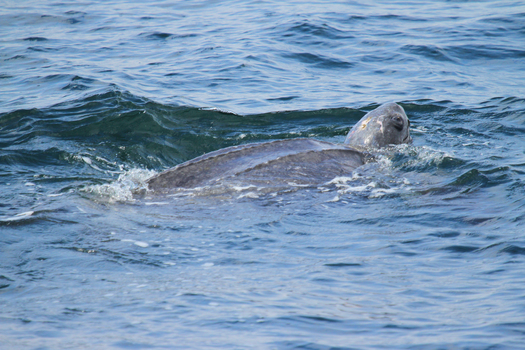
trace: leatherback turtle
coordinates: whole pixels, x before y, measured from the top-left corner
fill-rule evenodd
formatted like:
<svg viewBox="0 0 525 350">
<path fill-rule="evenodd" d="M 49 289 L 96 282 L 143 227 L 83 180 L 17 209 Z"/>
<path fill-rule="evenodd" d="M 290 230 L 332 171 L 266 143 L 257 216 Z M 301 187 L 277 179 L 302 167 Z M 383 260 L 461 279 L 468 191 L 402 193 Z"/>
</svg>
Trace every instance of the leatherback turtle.
<svg viewBox="0 0 525 350">
<path fill-rule="evenodd" d="M 409 131 L 410 123 L 402 107 L 395 103 L 387 103 L 367 113 L 349 132 L 343 144 L 336 144 L 329 142 L 303 138 L 281 140 L 233 146 L 208 153 L 173 167 L 146 180 L 149 190 L 161 192 L 184 188 L 194 188 L 227 182 L 236 184 L 261 186 L 276 184 L 313 185 L 323 183 L 339 176 L 350 175 L 353 170 L 373 158 L 368 151 L 390 145 L 412 142 Z"/>
</svg>

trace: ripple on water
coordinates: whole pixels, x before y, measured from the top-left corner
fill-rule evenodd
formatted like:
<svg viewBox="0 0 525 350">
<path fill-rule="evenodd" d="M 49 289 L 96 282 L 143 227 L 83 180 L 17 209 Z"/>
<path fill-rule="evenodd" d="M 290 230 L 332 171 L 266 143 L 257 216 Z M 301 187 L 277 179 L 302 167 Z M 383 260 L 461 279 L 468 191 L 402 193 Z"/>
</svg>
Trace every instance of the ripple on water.
<svg viewBox="0 0 525 350">
<path fill-rule="evenodd" d="M 93 2 L 89 4 L 33 2 L 31 7 L 4 5 L 0 17 L 2 27 L 0 121 L 0 290 L 2 347 L 15 349 L 52 348 L 199 348 L 430 348 L 522 348 L 523 339 L 525 175 L 524 140 L 525 105 L 523 85 L 523 11 L 517 2 L 419 2 L 417 8 L 403 2 L 365 3 L 247 2 L 144 2 Z M 302 137 L 342 143 L 349 128 L 378 104 L 390 101 L 401 102 L 411 120 L 414 143 L 378 152 L 374 161 L 348 175 L 314 186 L 285 185 L 283 189 L 265 188 L 240 183 L 178 192 L 162 197 L 144 191 L 147 177 L 210 151 L 239 144 Z"/>
</svg>

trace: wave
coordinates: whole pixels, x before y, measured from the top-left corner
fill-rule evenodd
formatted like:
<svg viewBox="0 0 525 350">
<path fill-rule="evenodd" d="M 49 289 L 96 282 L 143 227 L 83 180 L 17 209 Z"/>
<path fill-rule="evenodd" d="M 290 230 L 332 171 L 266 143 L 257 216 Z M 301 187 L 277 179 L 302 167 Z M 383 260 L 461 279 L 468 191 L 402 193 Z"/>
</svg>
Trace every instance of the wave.
<svg viewBox="0 0 525 350">
<path fill-rule="evenodd" d="M 345 108 L 315 111 L 290 111 L 252 115 L 240 115 L 215 109 L 167 105 L 117 90 L 102 93 L 40 109 L 22 109 L 0 114 L 0 123 L 2 133 L 0 139 L 0 147 L 7 149 L 17 145 L 32 149 L 51 140 L 55 143 L 67 143 L 79 146 L 95 146 L 110 149 L 116 156 L 110 157 L 134 165 L 143 165 L 149 167 L 166 167 L 216 149 L 244 142 L 253 142 L 294 137 L 306 137 L 315 136 L 323 138 L 343 137 L 348 128 L 358 120 L 364 112 Z"/>
<path fill-rule="evenodd" d="M 131 198 L 134 186 L 127 186 L 138 173 L 143 178 L 148 171 L 158 172 L 208 152 L 237 144 L 301 137 L 310 137 L 333 142 L 342 142 L 349 128 L 367 112 L 378 105 L 369 105 L 359 109 L 341 108 L 301 111 L 282 111 L 262 114 L 242 115 L 216 109 L 164 104 L 117 89 L 102 92 L 41 109 L 20 109 L 0 114 L 0 146 L 3 151 L 0 158 L 5 174 L 25 174 L 25 181 L 60 181 L 84 178 L 88 191 L 94 190 L 88 186 L 100 186 L 94 192 L 114 192 L 110 197 L 116 200 Z M 418 100 L 401 102 L 412 122 L 413 146 L 401 146 L 392 154 L 379 158 L 378 166 L 391 173 L 390 184 L 373 184 L 374 180 L 339 184 L 339 191 L 342 195 L 360 192 L 369 197 L 398 194 L 409 188 L 424 193 L 446 193 L 484 188 L 510 183 L 514 197 L 520 192 L 519 174 L 525 171 L 519 141 L 525 132 L 525 99 L 513 97 L 495 97 L 473 108 L 448 101 Z M 484 154 L 483 158 L 475 157 L 475 152 Z M 417 180 L 423 173 L 426 181 Z M 371 178 L 378 169 L 371 169 Z M 420 182 L 419 186 L 406 186 Z M 380 164 L 384 159 L 389 164 Z"/>
</svg>

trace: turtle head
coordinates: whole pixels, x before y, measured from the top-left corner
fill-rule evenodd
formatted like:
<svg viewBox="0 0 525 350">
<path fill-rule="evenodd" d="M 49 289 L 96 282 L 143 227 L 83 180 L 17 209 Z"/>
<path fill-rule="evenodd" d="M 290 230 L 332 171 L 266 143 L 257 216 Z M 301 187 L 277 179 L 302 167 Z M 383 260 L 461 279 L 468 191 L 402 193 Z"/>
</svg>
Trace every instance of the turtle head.
<svg viewBox="0 0 525 350">
<path fill-rule="evenodd" d="M 412 141 L 409 131 L 410 123 L 403 108 L 395 103 L 388 103 L 382 105 L 366 114 L 350 131 L 347 136 L 344 143 L 354 147 L 375 148 L 380 148 L 392 144 L 410 143 Z"/>
</svg>

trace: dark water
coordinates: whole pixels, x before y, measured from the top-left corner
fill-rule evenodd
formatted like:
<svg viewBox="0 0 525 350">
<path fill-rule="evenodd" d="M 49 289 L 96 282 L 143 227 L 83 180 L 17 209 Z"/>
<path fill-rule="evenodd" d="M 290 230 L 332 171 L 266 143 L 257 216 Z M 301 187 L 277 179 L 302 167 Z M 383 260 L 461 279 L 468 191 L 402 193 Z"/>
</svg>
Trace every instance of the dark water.
<svg viewBox="0 0 525 350">
<path fill-rule="evenodd" d="M 203 1 L 134 3 L 130 1 L 64 2 L 8 1 L 0 5 L 0 349 L 516 349 L 525 347 L 525 34 L 525 5 L 520 1 L 338 2 Z M 166 197 L 139 196 L 148 176 L 204 153 L 232 145 L 300 136 L 342 143 L 348 129 L 367 111 L 389 100 L 401 103 L 411 120 L 414 144 L 380 152 L 377 161 L 321 186 L 265 191 L 257 188 L 201 189 Z"/>
</svg>

